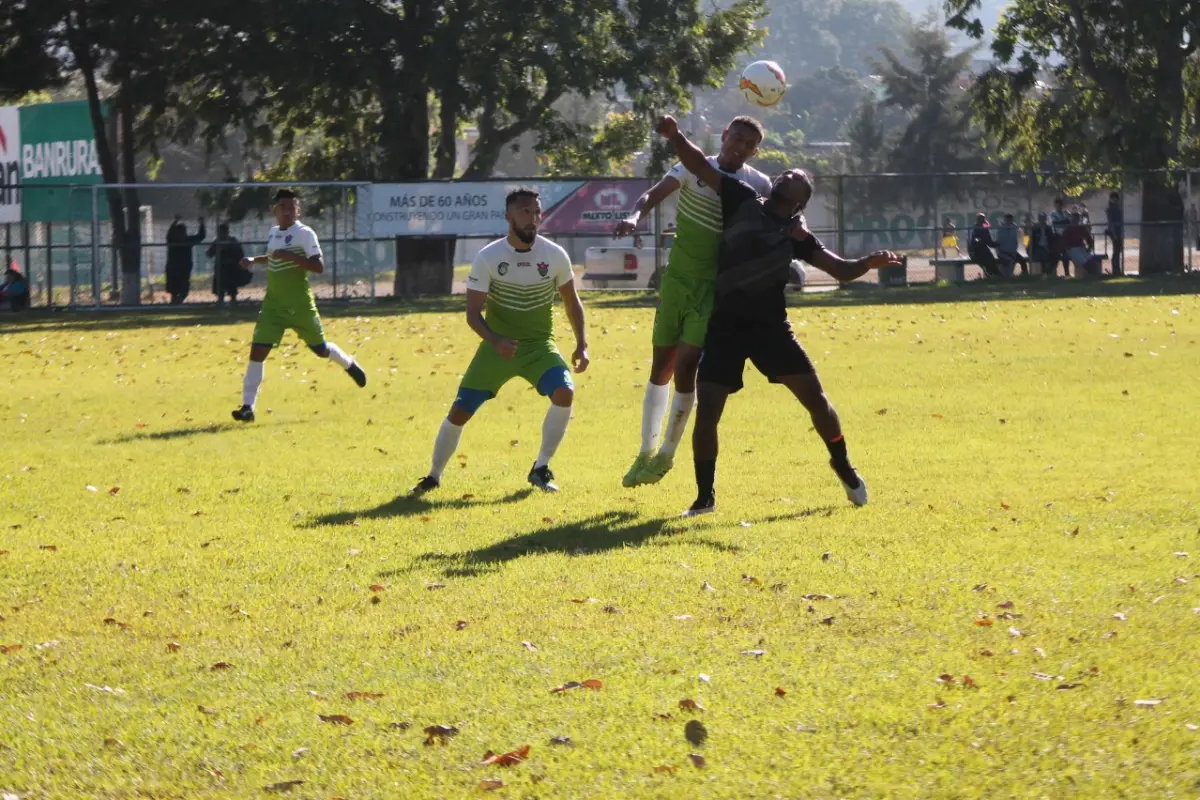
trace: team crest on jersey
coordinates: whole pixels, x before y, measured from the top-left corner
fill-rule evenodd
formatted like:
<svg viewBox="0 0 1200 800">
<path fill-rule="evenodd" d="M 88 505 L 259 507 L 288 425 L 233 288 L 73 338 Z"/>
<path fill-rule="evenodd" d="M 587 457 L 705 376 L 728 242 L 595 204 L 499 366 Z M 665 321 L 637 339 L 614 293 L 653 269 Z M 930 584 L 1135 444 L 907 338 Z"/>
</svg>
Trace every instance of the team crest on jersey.
<svg viewBox="0 0 1200 800">
<path fill-rule="evenodd" d="M 285 238 L 285 244 L 290 244 L 292 241 L 292 235 L 288 234 Z"/>
<path fill-rule="evenodd" d="M 507 262 L 500 262 L 497 267 L 497 271 L 499 275 L 503 276 L 507 274 L 509 265 Z"/>
<path fill-rule="evenodd" d="M 544 278 L 548 275 L 549 266 L 548 263 L 542 262 L 537 263 L 537 270 L 540 276 Z"/>
</svg>

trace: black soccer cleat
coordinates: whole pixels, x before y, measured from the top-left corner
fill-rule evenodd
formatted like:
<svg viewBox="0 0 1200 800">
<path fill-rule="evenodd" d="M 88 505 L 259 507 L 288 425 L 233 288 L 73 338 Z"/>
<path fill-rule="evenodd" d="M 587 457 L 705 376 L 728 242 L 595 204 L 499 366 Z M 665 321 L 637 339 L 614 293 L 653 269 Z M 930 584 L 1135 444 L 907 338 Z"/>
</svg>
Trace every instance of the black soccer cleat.
<svg viewBox="0 0 1200 800">
<path fill-rule="evenodd" d="M 367 380 L 365 373 L 360 366 L 356 362 L 352 362 L 350 366 L 346 368 L 346 371 L 360 388 L 364 388 L 366 386 Z"/>
<path fill-rule="evenodd" d="M 247 405 L 243 405 L 242 407 L 232 412 L 232 418 L 237 421 L 245 423 L 250 423 L 255 421 L 255 414 L 253 408 Z"/>
<path fill-rule="evenodd" d="M 713 513 L 715 510 L 715 494 L 709 494 L 698 497 L 691 507 L 680 516 L 685 518 L 692 517 Z"/>
<path fill-rule="evenodd" d="M 539 467 L 535 466 L 530 472 L 527 479 L 529 483 L 544 492 L 551 493 L 555 493 L 559 491 L 559 487 L 554 483 L 554 476 L 548 465 Z"/>
<path fill-rule="evenodd" d="M 411 490 L 410 495 L 414 497 L 419 497 L 431 491 L 440 487 L 440 481 L 436 478 L 430 475 L 425 477 Z"/>
</svg>

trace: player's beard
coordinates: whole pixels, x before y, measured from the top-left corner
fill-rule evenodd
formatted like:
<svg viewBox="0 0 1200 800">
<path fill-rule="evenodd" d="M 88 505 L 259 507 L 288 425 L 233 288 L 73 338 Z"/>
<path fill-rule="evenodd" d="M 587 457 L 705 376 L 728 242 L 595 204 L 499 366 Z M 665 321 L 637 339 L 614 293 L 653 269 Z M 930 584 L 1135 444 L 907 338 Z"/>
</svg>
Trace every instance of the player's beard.
<svg viewBox="0 0 1200 800">
<path fill-rule="evenodd" d="M 512 231 L 515 236 L 521 241 L 526 244 L 533 244 L 537 234 L 536 228 L 530 231 L 524 231 L 513 227 Z"/>
</svg>

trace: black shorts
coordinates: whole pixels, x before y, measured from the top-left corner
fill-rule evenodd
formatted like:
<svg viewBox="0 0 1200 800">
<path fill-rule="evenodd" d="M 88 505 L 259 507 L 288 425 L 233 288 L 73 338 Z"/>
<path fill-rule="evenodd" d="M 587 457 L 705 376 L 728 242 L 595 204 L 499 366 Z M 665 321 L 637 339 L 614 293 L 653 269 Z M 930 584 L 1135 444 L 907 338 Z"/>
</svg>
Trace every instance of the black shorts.
<svg viewBox="0 0 1200 800">
<path fill-rule="evenodd" d="M 796 339 L 787 318 L 752 319 L 743 317 L 721 318 L 718 311 L 711 320 L 699 366 L 698 381 L 718 384 L 733 393 L 743 388 L 743 371 L 747 358 L 771 383 L 778 383 L 781 377 L 815 374 L 815 369 L 808 355 Z"/>
</svg>

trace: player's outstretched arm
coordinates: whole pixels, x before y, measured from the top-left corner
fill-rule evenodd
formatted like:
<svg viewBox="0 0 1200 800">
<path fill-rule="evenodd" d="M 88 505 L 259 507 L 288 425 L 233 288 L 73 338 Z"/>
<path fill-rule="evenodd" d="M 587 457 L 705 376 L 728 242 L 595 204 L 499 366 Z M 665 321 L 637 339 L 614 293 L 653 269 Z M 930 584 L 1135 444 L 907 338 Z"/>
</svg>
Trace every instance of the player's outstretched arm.
<svg viewBox="0 0 1200 800">
<path fill-rule="evenodd" d="M 677 121 L 668 114 L 660 119 L 656 128 L 657 132 L 673 145 L 680 161 L 687 170 L 715 190 L 719 190 L 722 180 L 722 174 L 708 162 L 702 150 L 688 139 L 679 129 Z"/>
<path fill-rule="evenodd" d="M 240 265 L 244 268 L 248 269 L 254 265 L 264 265 L 268 263 L 269 256 L 265 255 L 261 255 L 250 258 L 241 258 Z"/>
<path fill-rule="evenodd" d="M 647 214 L 655 208 L 665 199 L 680 188 L 680 182 L 675 178 L 668 175 L 662 179 L 637 199 L 631 214 L 628 218 L 617 223 L 614 230 L 613 238 L 618 239 L 633 234 L 640 223 L 643 215 Z"/>
<path fill-rule="evenodd" d="M 590 362 L 586 333 L 584 308 L 581 299 L 578 294 L 574 280 L 570 280 L 559 286 L 559 293 L 563 300 L 565 310 L 575 335 L 576 347 L 572 357 L 572 361 L 576 373 L 581 373 L 586 370 Z"/>
<path fill-rule="evenodd" d="M 873 269 L 878 269 L 890 266 L 898 266 L 902 263 L 897 255 L 889 251 L 879 251 L 863 258 L 852 260 L 847 260 L 836 254 L 824 249 L 815 251 L 806 261 L 830 275 L 842 283 L 848 283 L 860 277 Z"/>
<path fill-rule="evenodd" d="M 470 328 L 485 342 L 492 346 L 503 357 L 510 360 L 515 355 L 517 344 L 515 340 L 501 337 L 491 330 L 484 318 L 483 313 L 487 303 L 488 292 L 467 288 L 467 321 Z"/>
</svg>

